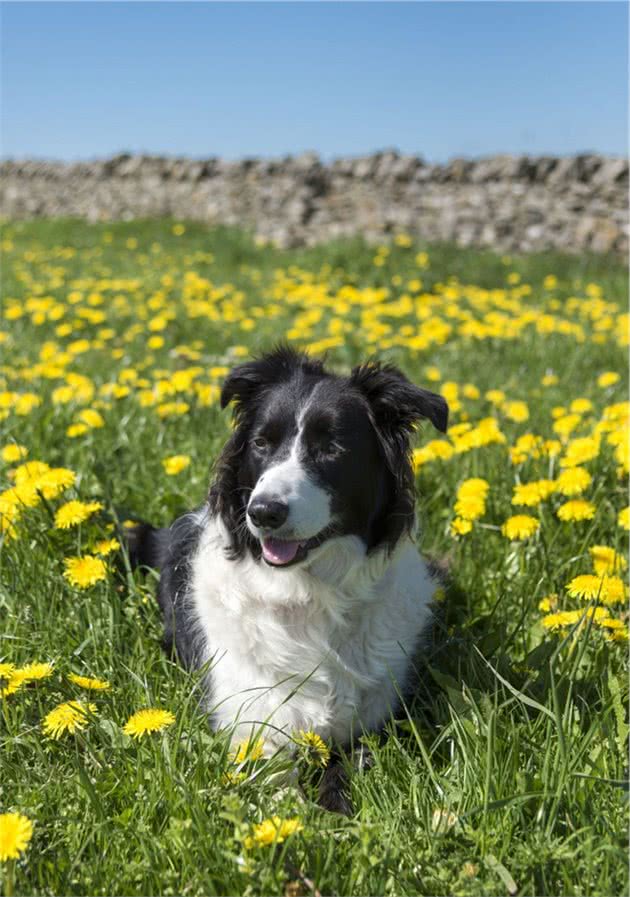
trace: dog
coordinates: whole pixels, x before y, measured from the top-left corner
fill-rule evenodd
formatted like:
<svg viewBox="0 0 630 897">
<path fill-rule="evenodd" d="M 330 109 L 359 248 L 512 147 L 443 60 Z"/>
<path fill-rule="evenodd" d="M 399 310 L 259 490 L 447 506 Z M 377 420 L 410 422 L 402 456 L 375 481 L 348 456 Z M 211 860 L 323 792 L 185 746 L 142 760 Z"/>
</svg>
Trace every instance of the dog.
<svg viewBox="0 0 630 897">
<path fill-rule="evenodd" d="M 295 732 L 312 731 L 347 752 L 361 733 L 379 732 L 394 712 L 412 677 L 414 656 L 421 647 L 431 617 L 430 602 L 438 584 L 415 544 L 415 482 L 410 456 L 410 437 L 420 419 L 428 419 L 441 432 L 447 431 L 448 407 L 443 397 L 412 384 L 395 366 L 371 362 L 355 367 L 347 377 L 327 371 L 322 362 L 283 346 L 233 369 L 223 384 L 220 400 L 222 410 L 234 402 L 234 429 L 218 460 L 206 503 L 161 530 L 143 524 L 131 538 L 130 553 L 136 562 L 160 569 L 158 599 L 164 619 L 165 645 L 188 669 L 203 669 L 204 705 L 214 729 L 229 729 L 233 743 L 247 741 L 258 731 L 268 754 L 291 744 Z M 349 813 L 347 786 L 338 753 L 320 787 L 320 804 L 330 809 Z"/>
</svg>

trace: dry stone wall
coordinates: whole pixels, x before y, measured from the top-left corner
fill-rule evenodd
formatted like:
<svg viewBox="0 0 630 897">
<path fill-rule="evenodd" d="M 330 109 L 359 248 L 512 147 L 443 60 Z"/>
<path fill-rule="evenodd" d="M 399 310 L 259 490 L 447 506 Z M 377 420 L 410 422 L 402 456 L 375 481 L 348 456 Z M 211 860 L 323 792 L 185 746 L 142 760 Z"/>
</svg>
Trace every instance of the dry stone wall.
<svg viewBox="0 0 630 897">
<path fill-rule="evenodd" d="M 81 217 L 93 222 L 163 216 L 247 227 L 282 246 L 296 246 L 359 233 L 374 241 L 403 230 L 429 242 L 452 241 L 464 246 L 487 246 L 502 251 L 562 250 L 627 253 L 628 249 L 628 161 L 594 154 L 563 157 L 498 156 L 474 160 L 456 159 L 442 165 L 390 151 L 364 157 L 340 158 L 326 164 L 314 153 L 274 160 L 253 158 L 241 160 L 169 158 L 123 154 L 103 160 L 75 163 L 32 161 L 5 161 L 0 164 L 0 215 L 8 219 L 58 216 Z"/>
</svg>

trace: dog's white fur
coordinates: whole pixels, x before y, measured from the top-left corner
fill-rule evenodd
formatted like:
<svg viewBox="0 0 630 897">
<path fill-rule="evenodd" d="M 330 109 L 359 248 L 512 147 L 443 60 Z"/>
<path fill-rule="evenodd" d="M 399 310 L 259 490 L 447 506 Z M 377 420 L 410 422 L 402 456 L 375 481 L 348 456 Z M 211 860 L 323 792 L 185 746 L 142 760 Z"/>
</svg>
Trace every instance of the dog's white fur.
<svg viewBox="0 0 630 897">
<path fill-rule="evenodd" d="M 272 535 L 282 538 L 285 532 L 291 539 L 308 539 L 323 531 L 331 522 L 331 505 L 330 496 L 310 479 L 301 461 L 300 456 L 303 450 L 302 441 L 302 429 L 300 428 L 291 447 L 290 453 L 284 461 L 269 468 L 259 479 L 250 497 L 250 502 L 263 495 L 269 500 L 280 500 L 288 505 L 289 513 L 286 523 Z M 247 515 L 247 525 L 253 534 L 259 538 L 261 532 Z"/>
<path fill-rule="evenodd" d="M 333 537 L 312 552 L 303 563 L 285 570 L 270 567 L 248 555 L 235 561 L 225 557 L 228 535 L 219 519 L 205 511 L 200 522 L 203 531 L 191 567 L 190 591 L 197 624 L 202 632 L 206 651 L 202 661 L 211 664 L 210 712 L 217 728 L 231 727 L 234 742 L 250 738 L 261 726 L 267 752 L 287 743 L 294 732 L 305 729 L 347 745 L 349 731 L 356 736 L 379 725 L 393 707 L 430 616 L 429 604 L 436 587 L 411 537 L 402 538 L 390 555 L 382 548 L 367 554 L 364 543 L 355 536 Z"/>
</svg>

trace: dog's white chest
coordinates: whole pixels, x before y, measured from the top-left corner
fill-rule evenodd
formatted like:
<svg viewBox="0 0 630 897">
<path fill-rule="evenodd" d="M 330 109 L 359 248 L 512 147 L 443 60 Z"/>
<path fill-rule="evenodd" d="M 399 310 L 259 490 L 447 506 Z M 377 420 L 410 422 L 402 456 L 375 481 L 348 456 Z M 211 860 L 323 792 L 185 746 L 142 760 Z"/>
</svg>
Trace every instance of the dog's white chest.
<svg viewBox="0 0 630 897">
<path fill-rule="evenodd" d="M 429 615 L 428 605 L 435 586 L 411 541 L 388 562 L 366 558 L 353 539 L 332 540 L 325 558 L 311 572 L 302 570 L 274 570 L 250 559 L 230 561 L 225 558 L 220 531 L 212 520 L 193 560 L 191 590 L 198 624 L 203 634 L 205 660 L 210 662 L 208 710 L 217 728 L 232 727 L 234 741 L 245 740 L 258 728 L 270 751 L 287 740 L 295 732 L 305 729 L 346 744 L 363 730 L 375 729 L 387 718 L 406 677 Z"/>
</svg>

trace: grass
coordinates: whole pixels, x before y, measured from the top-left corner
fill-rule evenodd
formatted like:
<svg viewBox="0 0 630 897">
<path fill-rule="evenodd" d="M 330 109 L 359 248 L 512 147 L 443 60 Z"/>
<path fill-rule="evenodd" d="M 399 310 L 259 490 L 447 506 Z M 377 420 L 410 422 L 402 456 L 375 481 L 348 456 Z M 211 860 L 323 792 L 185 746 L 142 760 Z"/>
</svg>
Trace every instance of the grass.
<svg viewBox="0 0 630 897">
<path fill-rule="evenodd" d="M 0 812 L 19 811 L 34 821 L 33 838 L 19 859 L 0 864 L 5 894 L 486 894 L 613 895 L 627 893 L 627 637 L 625 605 L 570 598 L 565 587 L 576 575 L 592 573 L 591 547 L 602 544 L 625 556 L 626 536 L 617 515 L 627 504 L 622 435 L 626 426 L 626 271 L 615 259 L 548 255 L 506 258 L 470 250 L 393 244 L 386 253 L 357 240 L 291 252 L 258 245 L 243 233 L 161 221 L 95 225 L 64 220 L 5 224 L 3 235 L 2 445 L 24 445 L 29 458 L 74 470 L 77 484 L 62 495 L 4 512 L 15 517 L 0 553 L 1 660 L 11 663 L 53 662 L 54 674 L 1 697 Z M 197 707 L 199 683 L 162 655 L 153 577 L 132 573 L 110 555 L 107 579 L 81 590 L 64 579 L 63 558 L 88 552 L 116 518 L 135 516 L 163 525 L 204 498 L 212 463 L 230 430 L 216 400 L 223 369 L 287 336 L 298 345 L 326 350 L 330 363 L 344 369 L 371 354 L 399 364 L 413 380 L 446 393 L 452 405 L 451 458 L 439 460 L 428 428 L 418 435 L 416 456 L 423 551 L 449 560 L 453 581 L 439 606 L 433 642 L 420 662 L 418 698 L 389 727 L 389 740 L 373 745 L 375 767 L 352 778 L 356 816 L 346 820 L 320 810 L 312 800 L 318 772 L 303 755 L 297 762 L 301 788 L 286 773 L 285 758 L 233 764 L 224 734 L 213 734 Z M 582 498 L 595 506 L 592 519 L 562 523 L 555 512 L 567 498 L 555 493 L 533 508 L 511 505 L 514 484 L 558 476 L 573 442 L 595 434 L 595 453 L 581 465 L 593 478 Z M 486 478 L 490 487 L 484 513 L 461 538 L 450 531 L 459 484 L 468 477 Z M 83 730 L 53 739 L 44 734 L 41 721 L 59 702 L 89 699 L 96 707 Z M 146 706 L 170 710 L 176 722 L 159 733 L 134 740 L 121 731 L 130 714 Z M 281 843 L 247 846 L 254 825 L 273 816 L 299 820 L 302 828 Z M 54 511 L 70 498 L 102 502 L 103 510 L 76 528 L 55 529 Z M 505 440 L 467 447 L 465 425 L 495 417 Z M 508 516 L 524 513 L 540 521 L 536 536 L 512 542 L 500 530 Z M 599 602 L 617 630 L 583 616 L 550 628 L 549 613 L 591 608 Z M 88 692 L 66 678 L 70 672 L 107 679 L 110 690 Z M 104 424 L 67 435 L 87 407 L 98 410 Z M 518 438 L 530 433 L 559 444 L 541 452 L 533 441 L 512 458 Z M 192 463 L 176 476 L 165 474 L 163 459 L 188 454 Z M 13 487 L 18 460 L 0 467 L 5 491 Z M 619 381 L 603 387 L 597 379 L 605 372 L 619 373 Z M 184 414 L 161 406 L 174 400 L 187 403 Z M 588 399 L 571 420 L 571 402 Z"/>
</svg>

